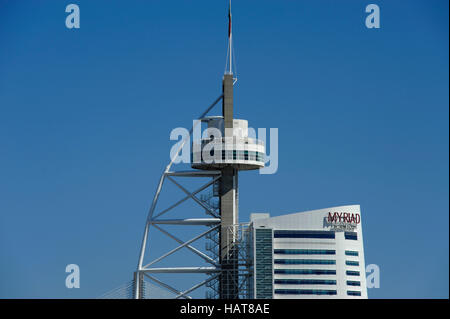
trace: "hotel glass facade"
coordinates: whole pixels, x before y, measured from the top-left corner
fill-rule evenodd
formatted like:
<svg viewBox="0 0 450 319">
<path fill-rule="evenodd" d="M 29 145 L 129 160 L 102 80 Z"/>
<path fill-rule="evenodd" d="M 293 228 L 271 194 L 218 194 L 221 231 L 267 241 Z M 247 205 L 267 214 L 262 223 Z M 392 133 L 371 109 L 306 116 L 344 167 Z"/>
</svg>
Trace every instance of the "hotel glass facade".
<svg viewBox="0 0 450 319">
<path fill-rule="evenodd" d="M 341 298 L 367 298 L 363 244 L 361 225 L 361 214 L 359 205 L 336 207 L 272 217 L 268 214 L 251 214 L 250 228 L 253 233 L 253 263 L 254 267 L 253 286 L 253 294 L 256 299 Z"/>
</svg>

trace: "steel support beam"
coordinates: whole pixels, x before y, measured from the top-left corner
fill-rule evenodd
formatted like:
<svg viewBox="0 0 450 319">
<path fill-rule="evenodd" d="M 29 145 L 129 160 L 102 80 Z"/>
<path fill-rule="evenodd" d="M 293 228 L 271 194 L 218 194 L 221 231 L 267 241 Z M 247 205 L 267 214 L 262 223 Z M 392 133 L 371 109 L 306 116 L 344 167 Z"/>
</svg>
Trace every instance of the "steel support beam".
<svg viewBox="0 0 450 319">
<path fill-rule="evenodd" d="M 221 269 L 217 267 L 172 267 L 168 268 L 156 268 L 142 269 L 141 272 L 144 273 L 203 273 L 207 274 L 212 273 L 216 273 L 221 272 Z"/>
<path fill-rule="evenodd" d="M 149 223 L 154 224 L 158 224 L 177 225 L 196 225 L 209 226 L 213 225 L 220 224 L 221 220 L 220 218 L 193 218 L 189 219 L 169 219 L 157 220 L 153 220 Z"/>
</svg>

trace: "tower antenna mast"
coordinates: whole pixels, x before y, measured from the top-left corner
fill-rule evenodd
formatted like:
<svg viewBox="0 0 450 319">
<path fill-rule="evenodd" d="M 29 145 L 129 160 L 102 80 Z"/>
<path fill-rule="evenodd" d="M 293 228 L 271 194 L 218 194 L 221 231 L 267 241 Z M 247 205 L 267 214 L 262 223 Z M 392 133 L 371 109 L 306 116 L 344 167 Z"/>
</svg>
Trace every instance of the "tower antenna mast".
<svg viewBox="0 0 450 319">
<path fill-rule="evenodd" d="M 228 74 L 233 74 L 232 67 L 232 56 L 233 58 L 232 49 L 232 23 L 231 4 L 231 0 L 229 0 L 229 4 L 228 17 L 229 21 L 228 32 L 228 42 L 229 49 L 228 47 L 229 53 L 229 67 Z"/>
</svg>

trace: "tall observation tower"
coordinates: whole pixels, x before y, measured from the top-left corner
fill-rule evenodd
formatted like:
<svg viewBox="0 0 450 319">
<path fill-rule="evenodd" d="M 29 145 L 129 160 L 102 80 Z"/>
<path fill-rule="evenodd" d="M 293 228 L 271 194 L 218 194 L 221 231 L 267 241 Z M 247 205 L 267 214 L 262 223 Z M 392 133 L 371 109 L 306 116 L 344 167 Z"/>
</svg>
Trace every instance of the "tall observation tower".
<svg viewBox="0 0 450 319">
<path fill-rule="evenodd" d="M 240 274 L 243 267 L 251 267 L 246 263 L 240 263 L 240 259 L 243 254 L 239 250 L 240 232 L 239 234 L 238 176 L 239 170 L 255 170 L 264 167 L 265 147 L 263 142 L 249 136 L 248 121 L 240 119 L 234 119 L 233 115 L 234 111 L 233 88 L 237 80 L 233 73 L 233 48 L 231 6 L 231 0 L 228 12 L 228 46 L 226 70 L 222 80 L 222 93 L 216 101 L 199 117 L 197 122 L 206 124 L 206 134 L 202 134 L 201 138 L 192 141 L 191 166 L 193 170 L 177 172 L 171 170 L 174 158 L 170 162 L 161 177 L 146 223 L 137 270 L 135 274 L 135 298 L 143 298 L 144 290 L 143 285 L 145 277 L 175 293 L 177 298 L 188 298 L 188 293 L 203 285 L 216 281 L 216 297 L 223 299 L 236 299 L 242 297 L 242 285 Z M 186 199 L 193 199 L 211 218 L 188 218 L 176 219 L 164 220 L 159 217 L 178 205 L 180 201 L 159 213 L 155 212 L 155 208 L 164 183 L 167 178 L 187 194 Z M 147 264 L 143 263 L 147 247 L 153 245 L 149 237 L 150 227 L 155 227 L 179 243 L 178 247 Z M 171 267 L 157 268 L 149 267 L 182 248 L 187 248 L 199 256 L 213 267 L 198 266 L 194 267 Z M 181 291 L 157 279 L 154 275 L 160 273 L 205 273 L 211 277 L 187 290 Z M 207 231 L 187 241 L 180 240 L 176 235 L 171 234 L 160 228 L 160 224 L 180 225 L 184 226 L 195 225 L 200 225 L 208 227 Z M 202 237 L 210 235 L 216 231 L 218 248 L 216 256 L 211 256 L 197 248 L 193 247 L 192 243 Z M 211 178 L 209 182 L 196 191 L 190 192 L 175 181 L 175 177 Z M 214 209 L 204 200 L 198 198 L 194 195 L 210 186 L 214 187 L 213 196 L 218 197 L 218 206 Z M 219 101 L 222 101 L 222 114 L 217 116 L 206 116 Z M 181 144 L 178 155 L 186 141 Z"/>
</svg>

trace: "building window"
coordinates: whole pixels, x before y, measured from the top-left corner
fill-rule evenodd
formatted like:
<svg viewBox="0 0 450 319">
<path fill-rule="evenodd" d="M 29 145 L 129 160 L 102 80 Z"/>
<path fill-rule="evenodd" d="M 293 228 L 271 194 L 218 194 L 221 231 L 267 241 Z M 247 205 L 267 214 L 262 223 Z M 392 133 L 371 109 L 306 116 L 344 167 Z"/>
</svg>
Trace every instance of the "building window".
<svg viewBox="0 0 450 319">
<path fill-rule="evenodd" d="M 284 284 L 303 285 L 336 285 L 336 280 L 332 280 L 312 279 L 275 279 L 275 284 Z"/>
<path fill-rule="evenodd" d="M 286 294 L 301 295 L 336 295 L 338 291 L 334 290 L 325 290 L 305 289 L 275 289 L 275 294 L 283 294 L 288 295 Z"/>
<path fill-rule="evenodd" d="M 352 251 L 346 250 L 345 253 L 345 255 L 350 256 L 357 256 L 359 255 L 358 251 Z"/>
<path fill-rule="evenodd" d="M 361 296 L 361 292 L 359 291 L 347 291 L 347 295 L 352 296 Z"/>
<path fill-rule="evenodd" d="M 345 232 L 345 239 L 352 240 L 357 240 L 357 233 L 355 232 Z"/>
<path fill-rule="evenodd" d="M 359 262 L 357 261 L 353 261 L 347 260 L 346 263 L 346 265 L 351 266 L 359 266 Z"/>
<path fill-rule="evenodd" d="M 275 269 L 274 272 L 276 274 L 292 274 L 311 275 L 334 275 L 336 274 L 336 270 L 321 269 Z"/>
<path fill-rule="evenodd" d="M 360 282 L 361 281 L 347 281 L 347 285 L 352 286 L 359 286 L 361 285 Z"/>
<path fill-rule="evenodd" d="M 310 259 L 275 259 L 274 263 L 277 264 L 298 264 L 307 265 L 326 264 L 332 265 L 336 264 L 336 261 L 334 260 L 330 260 Z"/>
<path fill-rule="evenodd" d="M 360 274 L 360 272 L 358 271 L 351 271 L 347 270 L 346 273 L 346 275 L 351 276 L 359 276 Z"/>
<path fill-rule="evenodd" d="M 224 150 L 215 152 L 214 148 L 209 151 L 209 155 L 212 157 L 215 157 L 214 160 L 220 160 L 220 158 L 223 160 L 239 160 L 264 162 L 264 153 L 248 151 L 234 150 Z M 202 163 L 206 163 L 202 152 L 199 152 L 199 159 Z M 191 161 L 193 162 L 194 155 L 192 151 L 190 155 L 191 157 Z"/>
<path fill-rule="evenodd" d="M 274 252 L 276 254 L 283 254 L 302 255 L 334 255 L 336 254 L 335 250 L 330 250 L 310 249 L 275 249 Z"/>
<path fill-rule="evenodd" d="M 278 231 L 274 231 L 274 238 L 313 238 L 330 239 L 334 239 L 335 237 L 335 233 L 330 231 L 306 231 L 284 230 L 276 230 Z"/>
<path fill-rule="evenodd" d="M 272 253 L 273 249 L 272 244 L 272 229 L 255 229 L 255 252 L 256 250 L 255 259 L 255 282 L 256 286 L 255 293 L 255 297 L 259 299 L 272 299 Z"/>
</svg>

